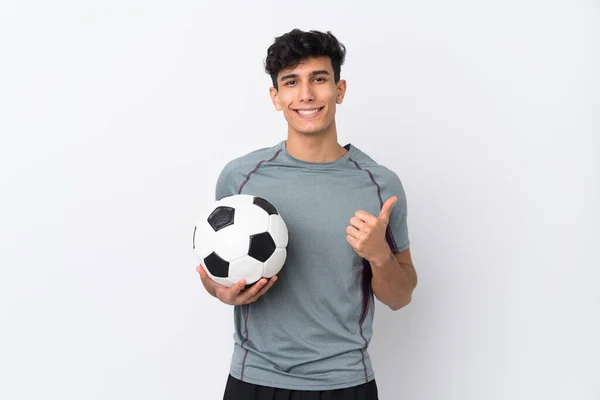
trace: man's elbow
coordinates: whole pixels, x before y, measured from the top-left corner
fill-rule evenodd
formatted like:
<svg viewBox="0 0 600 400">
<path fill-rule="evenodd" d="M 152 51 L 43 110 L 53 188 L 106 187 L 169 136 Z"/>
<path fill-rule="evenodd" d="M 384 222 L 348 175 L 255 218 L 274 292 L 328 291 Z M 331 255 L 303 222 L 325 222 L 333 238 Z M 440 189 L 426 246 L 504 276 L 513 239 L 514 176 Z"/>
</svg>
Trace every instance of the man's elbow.
<svg viewBox="0 0 600 400">
<path fill-rule="evenodd" d="M 410 303 L 412 299 L 412 295 L 411 293 L 407 293 L 399 298 L 398 301 L 388 304 L 388 307 L 393 311 L 397 311 L 406 306 Z"/>
</svg>

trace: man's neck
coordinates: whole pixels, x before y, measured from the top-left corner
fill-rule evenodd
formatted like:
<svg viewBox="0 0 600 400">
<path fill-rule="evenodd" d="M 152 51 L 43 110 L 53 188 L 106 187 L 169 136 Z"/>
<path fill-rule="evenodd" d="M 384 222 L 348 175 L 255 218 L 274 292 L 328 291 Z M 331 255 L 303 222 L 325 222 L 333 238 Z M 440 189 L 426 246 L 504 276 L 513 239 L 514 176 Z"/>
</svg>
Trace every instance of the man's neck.
<svg viewBox="0 0 600 400">
<path fill-rule="evenodd" d="M 313 136 L 300 134 L 293 132 L 288 132 L 288 138 L 285 144 L 287 152 L 293 157 L 302 161 L 319 163 L 324 162 L 332 162 L 342 157 L 348 151 L 338 143 L 336 131 L 331 134 Z"/>
</svg>

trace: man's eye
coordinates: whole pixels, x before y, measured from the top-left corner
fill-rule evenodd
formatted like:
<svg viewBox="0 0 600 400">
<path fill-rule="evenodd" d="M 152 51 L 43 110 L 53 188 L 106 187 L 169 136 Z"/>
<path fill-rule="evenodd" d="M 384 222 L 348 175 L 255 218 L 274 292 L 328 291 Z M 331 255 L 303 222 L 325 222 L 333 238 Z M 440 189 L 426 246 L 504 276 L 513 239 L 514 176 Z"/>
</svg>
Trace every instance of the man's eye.
<svg viewBox="0 0 600 400">
<path fill-rule="evenodd" d="M 317 81 L 324 82 L 325 80 L 325 78 L 319 77 L 314 79 Z"/>
<path fill-rule="evenodd" d="M 291 80 L 287 82 L 286 81 L 285 85 L 289 85 L 295 83 L 296 81 Z"/>
</svg>

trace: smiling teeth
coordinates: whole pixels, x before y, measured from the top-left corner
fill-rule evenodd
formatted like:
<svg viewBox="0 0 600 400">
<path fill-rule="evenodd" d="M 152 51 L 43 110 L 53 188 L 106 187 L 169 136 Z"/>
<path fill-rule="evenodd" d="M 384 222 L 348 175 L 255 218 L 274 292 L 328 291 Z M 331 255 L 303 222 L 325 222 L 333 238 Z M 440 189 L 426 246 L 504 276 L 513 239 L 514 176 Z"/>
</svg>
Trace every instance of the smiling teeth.
<svg viewBox="0 0 600 400">
<path fill-rule="evenodd" d="M 312 115 L 318 112 L 321 109 L 316 109 L 308 111 L 301 110 L 297 110 L 299 114 L 309 116 L 307 115 Z"/>
</svg>

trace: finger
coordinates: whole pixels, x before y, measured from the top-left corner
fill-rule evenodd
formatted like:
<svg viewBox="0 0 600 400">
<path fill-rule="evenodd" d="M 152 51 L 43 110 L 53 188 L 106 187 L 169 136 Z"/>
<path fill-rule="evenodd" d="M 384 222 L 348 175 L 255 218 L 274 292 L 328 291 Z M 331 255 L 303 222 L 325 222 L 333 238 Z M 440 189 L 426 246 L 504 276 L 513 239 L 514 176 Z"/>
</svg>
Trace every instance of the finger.
<svg viewBox="0 0 600 400">
<path fill-rule="evenodd" d="M 236 284 L 229 288 L 227 290 L 231 297 L 233 299 L 240 295 L 245 289 L 246 283 L 246 281 L 242 279 L 237 282 L 236 283 Z"/>
<path fill-rule="evenodd" d="M 249 300 L 250 302 L 254 302 L 259 298 L 265 294 L 274 284 L 276 282 L 277 278 L 276 276 L 273 276 L 268 282 L 254 297 Z"/>
<path fill-rule="evenodd" d="M 239 294 L 244 289 L 245 285 L 245 281 L 243 280 L 237 281 L 234 285 L 230 286 L 226 286 L 218 283 L 214 281 L 211 280 L 216 288 L 218 290 L 225 293 L 227 297 L 231 297 L 233 298 Z"/>
<path fill-rule="evenodd" d="M 386 222 L 386 224 L 389 223 L 389 218 L 393 205 L 397 202 L 398 198 L 395 196 L 391 196 L 393 197 L 388 198 L 384 204 L 383 205 L 378 218 Z"/>
<path fill-rule="evenodd" d="M 211 295 L 219 297 L 217 295 L 218 287 L 222 285 L 215 282 L 207 273 L 202 266 L 203 265 L 199 265 L 196 269 L 200 276 L 201 281 L 204 287 Z"/>
<path fill-rule="evenodd" d="M 346 238 L 348 242 L 355 251 L 356 249 L 358 244 L 358 240 L 352 236 L 351 235 L 347 235 Z"/>
<path fill-rule="evenodd" d="M 363 236 L 363 234 L 360 230 L 353 226 L 348 226 L 346 229 L 346 233 L 351 236 L 358 239 L 359 238 Z"/>
<path fill-rule="evenodd" d="M 258 292 L 257 297 L 259 297 L 261 296 L 267 291 L 271 288 L 278 279 L 278 277 L 276 276 L 272 276 L 274 277 L 271 277 L 266 285 Z"/>
<path fill-rule="evenodd" d="M 198 265 L 196 269 L 199 274 L 201 279 L 203 283 L 208 284 L 212 286 L 212 282 L 214 282 L 208 275 L 206 271 L 204 269 L 202 265 Z"/>
<path fill-rule="evenodd" d="M 243 303 L 244 303 L 256 296 L 258 293 L 268 282 L 266 278 L 262 278 L 253 285 L 248 289 L 247 289 L 245 293 L 241 294 L 239 300 Z"/>
<path fill-rule="evenodd" d="M 236 304 L 236 299 L 239 295 L 240 292 L 244 289 L 245 285 L 245 281 L 242 280 L 237 282 L 232 286 L 230 287 L 215 283 L 214 287 L 216 296 L 218 299 L 227 304 L 233 305 Z"/>
<path fill-rule="evenodd" d="M 373 215 L 367 212 L 362 210 L 358 210 L 357 212 L 356 210 L 355 216 L 359 219 L 363 221 L 363 223 L 374 225 L 377 223 L 378 219 Z"/>
<path fill-rule="evenodd" d="M 350 218 L 350 223 L 351 225 L 359 230 L 364 230 L 367 228 L 367 224 L 361 219 L 356 216 L 354 216 Z"/>
</svg>

